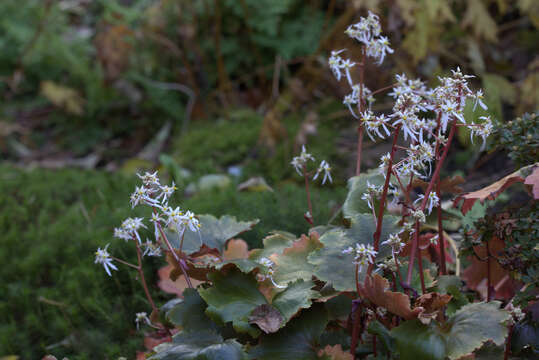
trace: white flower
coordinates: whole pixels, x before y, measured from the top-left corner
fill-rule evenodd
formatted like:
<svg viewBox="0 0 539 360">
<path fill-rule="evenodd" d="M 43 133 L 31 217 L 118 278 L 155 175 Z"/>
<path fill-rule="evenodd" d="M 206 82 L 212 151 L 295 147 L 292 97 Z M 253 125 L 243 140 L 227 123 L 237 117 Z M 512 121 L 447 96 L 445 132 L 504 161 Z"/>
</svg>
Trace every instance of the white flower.
<svg viewBox="0 0 539 360">
<path fill-rule="evenodd" d="M 113 260 L 107 250 L 109 244 L 107 244 L 104 249 L 98 248 L 96 252 L 95 253 L 95 264 L 102 264 L 106 272 L 110 277 L 111 275 L 110 269 L 117 270 L 118 270 L 116 266 L 112 263 Z"/>
<path fill-rule="evenodd" d="M 122 223 L 121 227 L 124 231 L 132 237 L 134 236 L 138 241 L 140 245 L 141 241 L 138 231 L 138 229 L 142 227 L 145 228 L 147 227 L 142 223 L 143 218 L 128 218 Z M 116 234 L 116 228 L 115 230 L 115 236 Z"/>
<path fill-rule="evenodd" d="M 161 202 L 164 203 L 166 203 L 168 199 L 174 192 L 174 191 L 178 189 L 173 181 L 171 186 L 164 185 L 159 187 L 161 191 L 161 192 L 158 197 L 157 195 L 156 201 L 162 198 Z"/>
<path fill-rule="evenodd" d="M 193 232 L 197 232 L 199 231 L 201 226 L 198 219 L 195 216 L 191 211 L 187 211 L 182 217 L 182 221 L 183 225 L 191 231 Z"/>
<path fill-rule="evenodd" d="M 391 234 L 387 240 L 381 243 L 383 245 L 389 245 L 392 249 L 393 254 L 397 254 L 401 251 L 404 246 L 404 244 L 401 240 L 398 234 Z"/>
<path fill-rule="evenodd" d="M 353 117 L 357 119 L 358 117 L 355 113 L 352 106 L 353 105 L 357 104 L 358 102 L 357 98 L 354 93 L 353 93 L 345 96 L 342 103 L 346 105 L 353 116 Z"/>
<path fill-rule="evenodd" d="M 338 55 L 346 49 L 342 49 L 338 51 L 332 51 L 329 60 L 328 59 L 329 66 L 338 81 L 340 81 L 342 74 L 341 70 L 342 68 L 341 63 L 342 65 L 343 59 Z"/>
<path fill-rule="evenodd" d="M 472 143 L 473 143 L 473 136 L 478 136 L 482 138 L 483 139 L 483 143 L 481 149 L 482 150 L 483 150 L 486 144 L 486 140 L 488 136 L 489 136 L 493 129 L 492 120 L 491 122 L 490 116 L 482 116 L 478 118 L 484 121 L 481 123 L 470 126 Z"/>
<path fill-rule="evenodd" d="M 436 193 L 431 191 L 428 196 L 428 206 L 427 206 L 429 215 L 431 213 L 433 208 L 439 205 L 439 198 Z M 425 195 L 424 194 L 420 194 L 414 203 L 424 199 Z"/>
<path fill-rule="evenodd" d="M 156 206 L 160 204 L 156 200 L 151 198 L 150 195 L 153 190 L 144 186 L 139 186 L 141 187 L 136 187 L 135 192 L 131 193 L 130 200 L 132 208 L 133 208 L 139 204 L 139 203 L 143 203 L 147 204 L 151 206 Z"/>
<path fill-rule="evenodd" d="M 141 179 L 142 179 L 144 185 L 149 186 L 158 186 L 160 185 L 159 180 L 157 174 L 159 173 L 156 171 L 153 173 L 146 172 L 144 175 L 141 175 L 137 173 L 137 176 Z"/>
<path fill-rule="evenodd" d="M 330 165 L 324 160 L 322 160 L 313 178 L 313 180 L 316 180 L 320 173 L 324 171 L 324 176 L 321 184 L 325 184 L 325 183 L 328 178 L 330 182 L 332 182 L 332 178 L 330 173 L 331 169 Z"/>
<path fill-rule="evenodd" d="M 360 265 L 364 265 L 367 263 L 374 264 L 375 258 L 378 252 L 374 250 L 371 244 L 366 245 L 357 243 L 355 248 L 349 247 L 341 252 L 347 254 L 354 254 L 354 263 Z"/>
<path fill-rule="evenodd" d="M 280 288 L 286 288 L 286 285 L 281 285 L 277 284 L 273 278 L 274 272 L 274 268 L 273 270 L 274 263 L 269 259 L 265 257 L 261 258 L 257 262 L 266 267 L 267 267 L 266 275 L 262 274 L 257 274 L 257 277 L 259 281 L 263 281 L 267 279 L 269 279 L 275 287 Z"/>
<path fill-rule="evenodd" d="M 146 323 L 146 324 L 151 326 L 151 322 L 146 312 L 138 312 L 140 313 L 136 313 L 136 316 L 135 320 L 137 328 L 138 331 L 140 324 L 141 323 Z"/>
<path fill-rule="evenodd" d="M 483 91 L 480 88 L 473 96 L 473 97 L 475 100 L 473 108 L 473 110 L 474 112 L 478 104 L 481 105 L 479 106 L 485 110 L 487 110 L 488 109 L 487 104 L 486 106 L 482 100 L 484 97 Z"/>
<path fill-rule="evenodd" d="M 310 154 L 306 152 L 306 149 L 304 145 L 302 145 L 302 151 L 300 155 L 296 157 L 294 157 L 290 164 L 294 166 L 294 167 L 300 176 L 303 176 L 303 168 L 307 163 L 309 161 L 315 161 L 314 157 Z"/>
<path fill-rule="evenodd" d="M 425 223 L 426 221 L 426 217 L 422 210 L 415 210 L 417 211 L 413 211 L 412 214 L 411 214 L 414 219 L 415 220 L 420 222 L 421 223 Z"/>
<path fill-rule="evenodd" d="M 148 238 L 146 242 L 142 244 L 145 248 L 145 249 L 142 255 L 145 256 L 156 257 L 160 257 L 162 254 L 161 249 L 158 245 L 153 243 L 149 240 L 148 241 Z"/>
<path fill-rule="evenodd" d="M 445 130 L 447 126 L 450 116 L 454 116 L 455 117 L 461 122 L 464 124 L 466 123 L 458 104 L 453 101 L 449 100 L 445 102 L 441 105 L 442 112 L 443 111 L 441 119 L 442 127 Z"/>
<path fill-rule="evenodd" d="M 353 82 L 351 76 L 350 69 L 357 63 L 353 62 L 352 62 L 348 59 L 342 61 L 340 66 L 344 69 L 347 80 L 351 88 L 353 86 Z"/>
</svg>

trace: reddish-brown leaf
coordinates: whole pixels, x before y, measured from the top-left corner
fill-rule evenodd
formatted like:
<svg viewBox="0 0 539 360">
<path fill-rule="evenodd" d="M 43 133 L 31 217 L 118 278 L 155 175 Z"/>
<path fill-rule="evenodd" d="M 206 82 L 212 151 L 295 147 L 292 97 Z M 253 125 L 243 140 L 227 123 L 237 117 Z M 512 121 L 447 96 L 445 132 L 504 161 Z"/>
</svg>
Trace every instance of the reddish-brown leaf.
<svg viewBox="0 0 539 360">
<path fill-rule="evenodd" d="M 158 274 L 159 278 L 158 283 L 158 287 L 165 292 L 175 294 L 179 297 L 182 297 L 183 290 L 187 288 L 188 286 L 184 276 L 175 277 L 175 281 L 171 279 L 171 273 L 174 269 L 173 265 L 168 265 L 163 267 L 158 270 Z M 195 279 L 191 279 L 192 284 L 196 287 L 198 285 L 202 282 Z"/>
<path fill-rule="evenodd" d="M 518 286 L 517 282 L 511 278 L 509 272 L 501 267 L 497 261 L 491 258 L 490 263 L 491 284 L 494 289 L 493 294 L 493 298 L 507 300 L 513 297 Z M 462 278 L 466 283 L 467 287 L 478 292 L 484 300 L 487 296 L 487 262 L 479 260 L 477 257 L 473 256 L 469 258 L 471 265 L 462 271 Z M 504 242 L 497 237 L 493 237 L 489 242 L 489 250 L 492 256 L 497 256 L 505 247 Z M 485 246 L 476 246 L 474 249 L 476 254 L 482 259 L 486 259 L 487 254 Z"/>
<path fill-rule="evenodd" d="M 248 258 L 249 254 L 248 247 L 247 243 L 241 239 L 231 239 L 228 243 L 226 249 L 223 254 L 225 260 L 244 259 Z"/>
<path fill-rule="evenodd" d="M 535 166 L 531 174 L 527 176 L 524 182 L 524 184 L 532 186 L 532 190 L 533 196 L 535 200 L 539 199 L 539 166 Z"/>
<path fill-rule="evenodd" d="M 457 175 L 449 178 L 445 178 L 441 181 L 440 186 L 440 190 L 444 193 L 449 193 L 458 194 L 462 192 L 463 190 L 459 185 L 463 184 L 465 181 L 462 176 Z M 424 190 L 426 190 L 428 186 L 428 183 L 418 178 L 414 178 L 413 185 L 415 187 L 420 187 Z"/>
<path fill-rule="evenodd" d="M 522 173 L 523 168 L 503 178 L 488 186 L 476 191 L 469 193 L 463 195 L 456 198 L 453 205 L 456 206 L 463 200 L 463 204 L 461 210 L 463 214 L 466 214 L 473 206 L 478 199 L 482 203 L 486 200 L 494 200 L 501 193 L 507 188 L 511 185 L 516 182 L 524 182 L 524 178 L 522 177 Z"/>
<path fill-rule="evenodd" d="M 389 288 L 389 281 L 376 273 L 373 277 L 367 276 L 364 283 L 360 285 L 360 291 L 361 295 L 377 305 L 385 308 L 390 312 L 399 316 L 407 320 L 410 319 L 416 318 L 423 309 L 419 308 L 411 309 L 409 296 L 403 293 L 385 290 Z"/>
<path fill-rule="evenodd" d="M 338 345 L 330 346 L 332 345 L 328 345 L 323 349 L 319 350 L 318 355 L 319 357 L 328 356 L 332 360 L 353 360 L 353 356 L 351 355 L 349 351 L 345 351 L 343 350 L 341 344 L 336 344 Z"/>
</svg>

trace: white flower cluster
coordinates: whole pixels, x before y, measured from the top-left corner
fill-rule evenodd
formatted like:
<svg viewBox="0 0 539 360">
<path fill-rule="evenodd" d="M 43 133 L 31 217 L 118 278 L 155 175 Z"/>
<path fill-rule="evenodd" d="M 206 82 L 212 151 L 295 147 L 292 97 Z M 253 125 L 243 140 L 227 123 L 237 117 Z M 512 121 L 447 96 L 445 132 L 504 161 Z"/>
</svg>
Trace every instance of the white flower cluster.
<svg viewBox="0 0 539 360">
<path fill-rule="evenodd" d="M 98 263 L 103 265 L 106 272 L 110 277 L 111 275 L 110 269 L 117 270 L 118 270 L 116 266 L 112 263 L 113 260 L 107 250 L 107 249 L 110 244 L 107 244 L 104 249 L 98 248 L 96 252 L 95 253 L 95 261 L 96 265 Z"/>
<path fill-rule="evenodd" d="M 413 175 L 426 180 L 431 176 L 437 150 L 441 151 L 447 140 L 447 136 L 454 121 L 460 126 L 465 126 L 469 128 L 472 136 L 480 136 L 483 140 L 483 146 L 493 127 L 491 119 L 487 116 L 480 117 L 481 124 L 467 123 L 462 111 L 468 99 L 474 102 L 474 108 L 478 105 L 484 109 L 488 107 L 482 102 L 483 94 L 481 90 L 474 92 L 470 90 L 468 79 L 474 77 L 462 74 L 461 69 L 453 70 L 451 76 L 439 78 L 441 85 L 429 90 L 421 80 L 409 80 L 404 74 L 396 76 L 397 83 L 389 95 L 396 99 L 391 114 L 376 116 L 372 111 L 368 110 L 361 114 L 361 120 L 369 136 L 373 139 L 377 137 L 383 139 L 389 135 L 389 129 L 395 129 L 399 127 L 405 140 L 409 141 L 409 146 L 400 148 L 407 154 L 398 161 L 393 161 L 393 173 L 400 179 L 405 179 Z M 419 194 L 414 204 L 425 202 L 424 212 L 418 207 L 412 208 L 411 215 L 414 219 L 424 223 L 426 217 L 441 201 L 435 192 L 430 192 L 425 201 L 425 194 Z M 386 175 L 390 160 L 390 154 L 386 153 L 381 158 L 379 168 L 382 174 Z M 378 194 L 369 187 L 362 197 L 371 208 L 374 199 Z M 435 114 L 435 119 L 425 118 L 430 113 Z M 397 191 L 389 191 L 395 196 L 399 196 Z"/>
<path fill-rule="evenodd" d="M 397 234 L 391 234 L 387 240 L 381 243 L 383 245 L 389 245 L 391 248 L 394 255 L 398 254 L 401 251 L 405 244 L 402 241 L 399 235 Z"/>
<path fill-rule="evenodd" d="M 355 247 L 349 247 L 341 252 L 344 254 L 354 254 L 354 264 L 360 265 L 360 270 L 363 265 L 374 264 L 375 259 L 378 252 L 374 250 L 371 244 L 366 245 L 357 243 Z M 361 272 L 361 270 L 358 271 Z"/>
<path fill-rule="evenodd" d="M 350 37 L 362 43 L 365 47 L 366 55 L 375 59 L 379 65 L 382 63 L 387 53 L 394 53 L 393 49 L 389 46 L 389 42 L 388 38 L 384 36 L 380 36 L 381 32 L 381 27 L 378 16 L 369 11 L 368 17 L 362 17 L 358 23 L 350 25 L 345 32 Z"/>
<path fill-rule="evenodd" d="M 368 17 L 362 17 L 358 23 L 349 26 L 345 32 L 347 35 L 363 44 L 365 51 L 365 55 L 374 58 L 378 64 L 382 63 L 387 53 L 393 53 L 393 49 L 389 46 L 389 41 L 387 37 L 381 36 L 381 28 L 378 16 L 369 11 Z M 358 84 L 354 84 L 351 73 L 351 69 L 357 64 L 349 59 L 344 59 L 340 56 L 346 49 L 342 49 L 337 51 L 332 51 L 328 63 L 331 70 L 338 81 L 344 76 L 347 80 L 352 92 L 344 97 L 343 104 L 347 106 L 352 115 L 356 118 L 360 118 L 353 109 L 353 105 L 358 105 L 361 98 L 367 101 L 369 110 L 376 99 L 372 95 L 372 91 L 363 85 Z M 384 119 L 376 119 L 376 123 Z"/>
<path fill-rule="evenodd" d="M 294 157 L 290 164 L 294 167 L 296 171 L 300 176 L 304 176 L 304 172 L 307 173 L 306 169 L 308 161 L 315 161 L 315 159 L 309 152 L 308 154 L 305 147 L 303 144 L 301 155 Z M 326 160 L 322 160 L 313 177 L 313 180 L 316 180 L 323 172 L 322 184 L 325 184 L 328 179 L 331 184 L 332 180 L 331 173 L 331 168 L 329 164 Z"/>
<path fill-rule="evenodd" d="M 152 325 L 151 321 L 148 316 L 146 312 L 140 312 L 135 314 L 135 321 L 137 329 L 138 330 L 141 323 L 146 324 L 151 326 Z"/>
<path fill-rule="evenodd" d="M 267 268 L 266 270 L 266 274 L 259 273 L 257 276 L 258 281 L 264 281 L 268 278 L 274 286 L 278 288 L 286 288 L 286 286 L 284 285 L 280 285 L 275 282 L 273 278 L 274 272 L 274 262 L 269 259 L 265 257 L 262 258 L 257 262 Z"/>
<path fill-rule="evenodd" d="M 170 207 L 168 203 L 171 196 L 177 188 L 173 182 L 170 186 L 161 184 L 156 171 L 155 173 L 136 174 L 142 181 L 142 185 L 136 187 L 134 192 L 130 195 L 130 201 L 132 208 L 141 204 L 150 206 L 152 209 L 152 216 L 150 220 L 154 225 L 154 231 L 155 243 L 147 239 L 143 243 L 139 231 L 143 228 L 147 228 L 143 221 L 145 219 L 137 217 L 124 219 L 120 227 L 114 229 L 114 237 L 127 241 L 134 240 L 144 249 L 142 256 L 161 256 L 162 252 L 160 244 L 161 232 L 163 227 L 167 227 L 177 232 L 181 235 L 187 230 L 194 232 L 198 232 L 200 228 L 199 221 L 191 211 L 182 212 L 179 207 L 174 208 Z M 97 249 L 95 263 L 103 264 L 106 271 L 110 276 L 110 268 L 118 270 L 112 263 L 112 259 L 107 251 L 108 244 L 103 250 Z"/>
</svg>

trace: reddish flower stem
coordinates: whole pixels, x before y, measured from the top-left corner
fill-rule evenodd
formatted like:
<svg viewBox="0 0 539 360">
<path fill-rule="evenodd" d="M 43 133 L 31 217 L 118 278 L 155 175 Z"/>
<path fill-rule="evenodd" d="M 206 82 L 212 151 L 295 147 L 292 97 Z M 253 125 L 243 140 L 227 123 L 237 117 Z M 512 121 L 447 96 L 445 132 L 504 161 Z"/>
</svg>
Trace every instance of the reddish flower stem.
<svg viewBox="0 0 539 360">
<path fill-rule="evenodd" d="M 508 335 L 506 341 L 504 353 L 504 360 L 508 360 L 511 352 L 511 340 L 513 328 L 513 324 L 508 327 Z"/>
<path fill-rule="evenodd" d="M 378 215 L 377 220 L 377 225 L 375 233 L 373 235 L 374 244 L 373 246 L 375 251 L 379 251 L 379 242 L 381 234 L 383 218 L 383 214 L 385 209 L 385 203 L 389 186 L 392 169 L 393 160 L 396 150 L 396 144 L 400 130 L 400 125 L 398 125 L 396 129 L 395 129 L 391 152 L 390 155 L 386 177 L 382 193 Z M 370 275 L 373 269 L 373 264 L 369 264 L 367 274 Z"/>
<path fill-rule="evenodd" d="M 307 199 L 308 209 L 311 221 L 309 221 L 313 226 L 314 220 L 310 193 L 308 175 L 306 166 L 304 163 L 303 168 L 303 173 L 305 181 L 305 186 Z"/>
<path fill-rule="evenodd" d="M 444 239 L 442 223 L 442 216 L 441 195 L 441 191 L 440 186 L 441 182 L 438 178 L 436 191 L 438 196 L 439 202 L 437 209 L 438 225 L 438 241 L 440 253 L 439 266 L 441 275 L 445 275 L 447 273 L 446 268 L 445 243 Z"/>
<path fill-rule="evenodd" d="M 140 280 L 147 298 L 152 308 L 152 312 L 158 313 L 158 311 L 149 292 L 142 267 L 142 257 L 140 247 L 138 241 L 134 237 L 134 240 L 136 247 L 137 254 L 138 264 L 137 270 L 139 274 Z"/>
<path fill-rule="evenodd" d="M 362 148 L 364 129 L 361 122 L 361 115 L 364 110 L 364 101 L 363 97 L 364 79 L 365 55 L 365 48 L 363 45 L 361 52 L 361 63 L 359 64 L 360 68 L 360 87 L 359 102 L 358 106 L 359 108 L 358 131 L 357 159 L 356 168 L 356 176 L 359 176 L 361 172 L 360 168 L 361 166 L 361 160 Z"/>
<path fill-rule="evenodd" d="M 193 288 L 193 286 L 188 275 L 184 265 L 180 259 L 164 233 L 164 232 L 160 223 L 158 223 L 158 228 L 162 238 L 167 246 L 169 250 L 172 254 L 183 274 L 189 287 L 189 288 Z"/>
<path fill-rule="evenodd" d="M 452 123 L 449 135 L 441 157 L 440 158 L 437 164 L 433 175 L 431 179 L 425 192 L 423 200 L 420 207 L 420 211 L 424 211 L 427 203 L 429 194 L 432 190 L 435 183 L 439 177 L 440 172 L 443 164 L 446 158 L 454 136 L 455 135 L 457 119 L 455 118 Z M 409 264 L 407 276 L 407 284 L 410 285 L 412 277 L 413 268 L 417 251 L 419 239 L 419 221 L 416 221 L 416 230 L 413 238 Z"/>
<path fill-rule="evenodd" d="M 489 242 L 488 240 L 484 243 L 486 244 L 487 260 L 487 302 L 491 301 L 492 297 L 492 291 L 491 272 L 491 263 L 490 259 L 491 259 L 489 248 Z"/>
</svg>

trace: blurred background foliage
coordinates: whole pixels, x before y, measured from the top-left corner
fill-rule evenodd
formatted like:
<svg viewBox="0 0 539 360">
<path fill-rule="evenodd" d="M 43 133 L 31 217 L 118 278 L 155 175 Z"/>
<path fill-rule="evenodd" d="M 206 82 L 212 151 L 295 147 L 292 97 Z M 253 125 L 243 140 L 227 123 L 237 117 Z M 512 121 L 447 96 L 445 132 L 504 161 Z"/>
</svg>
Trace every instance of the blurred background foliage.
<svg viewBox="0 0 539 360">
<path fill-rule="evenodd" d="M 114 274 L 113 281 L 93 265 L 92 254 L 96 247 L 111 242 L 112 228 L 130 213 L 126 199 L 134 184 L 134 171 L 157 167 L 188 191 L 177 198 L 181 205 L 199 212 L 236 215 L 243 220 L 258 217 L 263 221 L 245 237 L 251 246 L 258 245 L 266 232 L 278 228 L 299 234 L 308 228 L 301 218 L 304 211 L 301 183 L 288 163 L 304 142 L 319 161 L 325 158 L 333 165 L 335 183 L 329 190 L 316 187 L 315 218 L 327 222 L 341 201 L 354 163 L 355 123 L 340 102 L 347 89 L 334 80 L 326 64 L 330 50 L 347 48 L 349 57 L 359 59 L 359 47 L 342 34 L 346 27 L 370 10 L 380 15 L 383 28 L 396 52 L 380 67 L 368 63 L 366 83 L 373 90 L 392 83 L 395 75 L 403 72 L 436 83 L 437 77 L 460 65 L 464 72 L 477 75 L 473 85 L 484 88 L 490 115 L 502 123 L 537 109 L 539 102 L 539 2 L 532 0 L 198 0 L 1 0 L 0 7 L 0 155 L 4 164 L 0 169 L 0 223 L 3 234 L 0 240 L 0 258 L 3 262 L 0 308 L 0 355 L 16 354 L 23 359 L 38 358 L 48 352 L 77 359 L 132 357 L 143 341 L 134 330 L 133 314 L 147 308 L 134 275 L 123 270 Z M 475 188 L 505 174 L 477 174 L 475 163 L 480 153 L 463 130 L 458 151 L 450 161 L 454 169 L 475 169 Z M 274 192 L 237 192 L 236 185 L 254 176 L 262 176 Z M 364 168 L 374 167 L 386 144 L 366 143 Z M 375 111 L 389 111 L 392 104 L 380 95 Z M 161 265 L 156 261 L 148 267 L 149 277 Z M 209 187 L 207 174 L 220 174 Z M 512 167 L 496 166 L 495 171 L 510 172 Z M 122 256 L 122 246 L 112 246 Z"/>
</svg>

